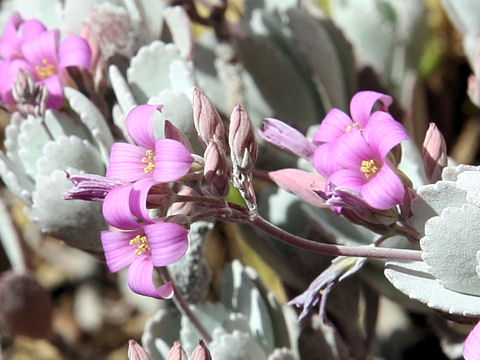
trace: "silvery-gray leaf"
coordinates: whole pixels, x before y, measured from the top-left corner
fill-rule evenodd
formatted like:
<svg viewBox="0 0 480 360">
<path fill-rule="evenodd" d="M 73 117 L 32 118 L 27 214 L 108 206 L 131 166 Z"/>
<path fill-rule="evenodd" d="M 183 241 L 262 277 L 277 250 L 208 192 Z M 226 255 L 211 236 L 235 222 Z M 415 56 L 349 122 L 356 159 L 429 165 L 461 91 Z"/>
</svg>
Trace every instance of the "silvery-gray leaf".
<svg viewBox="0 0 480 360">
<path fill-rule="evenodd" d="M 298 6 L 298 0 L 264 0 L 260 1 L 256 0 L 246 0 L 244 5 L 245 9 L 245 16 L 247 19 L 251 17 L 251 13 L 257 9 L 262 8 L 268 11 L 273 11 L 277 10 L 283 12 L 293 7 Z"/>
<path fill-rule="evenodd" d="M 446 181 L 456 181 L 459 174 L 466 171 L 480 171 L 480 166 L 476 166 L 464 164 L 460 164 L 456 166 L 449 166 L 443 169 L 442 174 L 442 179 Z"/>
<path fill-rule="evenodd" d="M 209 292 L 212 274 L 210 269 L 205 259 L 203 251 L 203 246 L 208 235 L 214 226 L 213 222 L 203 221 L 198 221 L 190 225 L 190 230 L 188 234 L 188 240 L 189 246 L 184 257 L 177 262 L 168 266 L 171 275 L 178 289 L 189 303 L 198 303 L 205 299 Z"/>
<path fill-rule="evenodd" d="M 467 192 L 466 199 L 468 202 L 477 206 L 480 206 L 480 171 L 467 171 L 459 174 L 456 183 L 459 188 Z"/>
<path fill-rule="evenodd" d="M 466 294 L 450 290 L 441 285 L 439 281 L 430 273 L 428 264 L 421 262 L 412 262 L 390 261 L 386 264 L 385 275 L 390 282 L 399 290 L 406 294 L 411 298 L 422 302 L 426 304 L 431 308 L 452 314 L 475 317 L 480 317 L 480 297 Z"/>
<path fill-rule="evenodd" d="M 322 93 L 326 94 L 328 99 L 327 108 L 336 107 L 345 110 L 348 108 L 347 103 L 347 97 L 340 60 L 337 53 L 334 45 L 328 33 L 318 20 L 310 16 L 305 11 L 293 8 L 288 11 L 289 22 L 288 24 L 292 32 L 292 41 L 302 55 L 316 77 L 318 77 L 316 82 Z"/>
<path fill-rule="evenodd" d="M 158 39 L 162 31 L 163 23 L 163 17 L 159 15 L 162 14 L 165 8 L 168 6 L 169 2 L 168 0 L 160 0 L 156 1 L 146 0 L 128 0 L 136 5 L 141 19 L 140 27 L 144 30 L 141 32 L 147 41 L 150 42 L 156 39 Z M 145 28 L 149 31 L 144 31 Z"/>
<path fill-rule="evenodd" d="M 126 129 L 126 117 L 120 106 L 118 104 L 114 104 L 112 108 L 112 119 L 115 126 L 120 130 L 127 141 L 133 143 L 133 140 L 130 138 Z"/>
<path fill-rule="evenodd" d="M 62 11 L 63 29 L 68 33 L 80 34 L 84 25 L 84 21 L 88 16 L 90 12 L 93 5 L 99 1 L 95 0 L 85 0 L 80 2 L 73 0 L 65 0 Z"/>
<path fill-rule="evenodd" d="M 12 193 L 23 201 L 27 204 L 31 205 L 32 200 L 31 197 L 31 193 L 34 189 L 34 183 L 32 178 L 26 174 L 24 168 L 18 163 L 16 163 L 11 160 L 0 151 L 0 175 L 3 181 L 7 187 Z"/>
<path fill-rule="evenodd" d="M 61 136 L 52 141 L 46 143 L 43 149 L 43 155 L 37 160 L 37 174 L 47 176 L 55 169 L 64 170 L 70 167 L 82 170 L 87 173 L 103 175 L 105 172 L 105 166 L 97 149 L 90 143 L 75 136 Z"/>
<path fill-rule="evenodd" d="M 18 135 L 20 130 L 20 126 L 24 119 L 19 113 L 15 112 L 10 117 L 10 121 L 4 130 L 4 145 L 7 157 L 13 161 L 13 162 L 20 163 L 20 160 L 18 156 Z"/>
<path fill-rule="evenodd" d="M 96 141 L 101 155 L 105 163 L 108 163 L 110 149 L 114 140 L 107 123 L 103 116 L 95 105 L 84 95 L 77 90 L 69 87 L 64 88 L 65 97 L 67 98 L 72 109 L 79 115 L 82 122 L 88 129 L 93 137 Z"/>
<path fill-rule="evenodd" d="M 287 348 L 277 348 L 268 356 L 267 360 L 296 360 L 296 358 L 291 350 Z"/>
<path fill-rule="evenodd" d="M 179 60 L 175 60 L 170 64 L 169 75 L 172 90 L 184 93 L 189 99 L 193 99 L 193 92 L 195 87 L 194 76 L 191 62 L 187 62 L 183 59 Z"/>
<path fill-rule="evenodd" d="M 65 241 L 69 245 L 84 250 L 96 253 L 101 252 L 102 248 L 100 240 L 100 231 L 106 229 L 106 224 L 103 218 L 101 210 L 101 204 L 79 200 L 63 200 L 62 196 L 66 190 L 72 187 L 72 183 L 66 179 L 65 172 L 61 170 L 55 170 L 48 176 L 38 176 L 35 190 L 32 195 L 33 204 L 29 215 L 38 225 L 43 232 Z M 73 173 L 76 169 L 68 169 Z"/>
<path fill-rule="evenodd" d="M 304 80 L 297 69 L 289 58 L 265 38 L 250 36 L 241 37 L 236 37 L 239 55 L 247 72 L 251 75 L 262 96 L 277 116 L 288 122 L 293 122 L 307 126 L 318 121 L 318 116 L 311 89 L 306 85 Z M 278 92 L 278 89 L 290 89 L 287 92 L 283 91 Z M 280 72 L 283 76 L 277 76 Z"/>
<path fill-rule="evenodd" d="M 460 207 L 466 200 L 466 191 L 461 189 L 452 181 L 439 181 L 434 184 L 428 184 L 420 187 L 417 191 L 417 197 L 412 202 L 411 207 L 413 215 L 409 220 L 410 224 L 421 234 L 423 235 L 426 221 L 434 216 L 438 215 L 447 207 L 451 206 Z"/>
<path fill-rule="evenodd" d="M 56 111 L 47 111 L 45 117 L 45 123 L 49 132 L 48 134 L 40 118 L 30 116 L 21 123 L 17 139 L 18 156 L 21 161 L 26 173 L 35 178 L 36 174 L 36 163 L 43 153 L 43 148 L 47 142 L 51 141 L 57 137 L 65 135 L 75 135 L 82 139 L 89 139 L 88 133 L 86 128 L 67 115 Z M 53 139 L 51 139 L 49 134 L 53 135 Z"/>
<path fill-rule="evenodd" d="M 423 165 L 423 159 L 418 148 L 415 143 L 411 138 L 401 143 L 402 153 L 402 158 L 398 168 L 407 175 L 410 180 L 412 181 L 414 189 L 418 189 L 421 186 L 427 183 L 426 179 L 425 172 Z"/>
<path fill-rule="evenodd" d="M 294 330 L 289 330 L 286 322 L 282 305 L 277 300 L 274 294 L 265 287 L 258 274 L 253 268 L 246 266 L 244 270 L 246 274 L 255 284 L 259 290 L 268 309 L 274 335 L 274 346 L 281 347 L 291 348 L 291 334 Z M 296 322 L 295 327 L 299 326 Z"/>
<path fill-rule="evenodd" d="M 116 65 L 113 64 L 109 66 L 109 76 L 110 82 L 114 91 L 118 104 L 125 115 L 134 107 L 138 105 L 125 79 L 120 71 Z M 123 131 L 125 128 L 125 124 L 121 125 L 117 124 Z"/>
<path fill-rule="evenodd" d="M 20 239 L 19 233 L 15 227 L 6 205 L 0 196 L 0 242 L 11 266 L 11 269 L 17 273 L 23 273 L 27 270 Z"/>
<path fill-rule="evenodd" d="M 450 19 L 460 31 L 464 34 L 470 31 L 478 31 L 480 28 L 480 18 L 478 15 L 480 12 L 480 3 L 475 0 L 464 0 L 460 1 L 456 0 L 443 0 L 442 3 Z"/>
<path fill-rule="evenodd" d="M 208 346 L 213 359 L 232 360 L 244 360 L 246 359 L 265 360 L 266 356 L 263 350 L 253 338 L 249 334 L 235 330 L 233 333 L 226 333 L 219 329 L 213 333 L 213 341 Z"/>
<path fill-rule="evenodd" d="M 181 62 L 185 61 L 181 56 L 177 48 L 174 44 L 166 44 L 160 41 L 155 41 L 148 45 L 141 47 L 138 52 L 131 60 L 129 68 L 127 70 L 127 80 L 134 95 L 136 100 L 140 103 L 145 103 L 148 98 L 158 95 L 161 90 L 172 88 L 171 77 L 171 64 L 176 60 Z M 175 82 L 179 83 L 183 79 L 179 79 Z"/>
<path fill-rule="evenodd" d="M 213 336 L 212 332 L 217 328 L 222 328 L 222 323 L 228 318 L 230 311 L 226 309 L 222 303 L 211 303 L 207 302 L 202 304 L 194 304 L 190 305 L 190 308 L 194 313 L 207 331 Z M 190 354 L 198 344 L 198 340 L 202 338 L 202 337 L 194 326 L 187 317 L 182 316 L 181 321 L 180 340 L 186 352 Z"/>
<path fill-rule="evenodd" d="M 230 333 L 236 330 L 248 333 L 250 332 L 249 324 L 249 320 L 245 314 L 239 313 L 234 312 L 229 314 L 227 318 L 223 321 L 222 326 L 225 331 Z"/>
<path fill-rule="evenodd" d="M 442 211 L 440 216 L 432 217 L 425 225 L 425 237 L 421 238 L 420 245 L 423 251 L 423 260 L 429 267 L 429 271 L 445 288 L 467 294 L 480 296 L 480 279 L 476 272 L 477 263 L 476 254 L 480 247 L 480 208 L 469 204 L 464 204 L 461 208 L 455 207 L 447 207 Z"/>
<path fill-rule="evenodd" d="M 11 1 L 2 1 L 1 4 L 2 11 L 0 12 L 2 16 L 0 28 L 3 29 L 11 14 L 15 11 L 19 12 L 24 19 L 29 19 L 34 18 L 41 21 L 48 28 L 61 28 L 62 24 L 62 0 L 56 0 L 51 1 L 47 0 L 39 0 L 35 1 L 23 0 L 13 0 Z"/>
<path fill-rule="evenodd" d="M 273 329 L 268 310 L 260 292 L 253 281 L 251 280 L 238 260 L 234 260 L 227 268 L 224 272 L 222 280 L 222 289 L 221 294 L 222 298 L 222 302 L 228 308 L 245 315 L 249 320 L 250 333 L 264 349 L 266 353 L 270 353 L 273 349 L 275 343 Z"/>
<path fill-rule="evenodd" d="M 180 313 L 173 307 L 166 307 L 156 312 L 154 316 L 146 321 L 142 338 L 142 343 L 146 350 L 151 354 L 154 359 L 163 360 L 167 358 L 170 349 L 175 340 L 179 340 L 180 328 Z"/>
<path fill-rule="evenodd" d="M 191 59 L 193 55 L 193 33 L 190 19 L 184 8 L 180 6 L 175 6 L 173 7 L 168 7 L 163 11 L 163 15 L 165 22 L 169 28 L 173 41 L 178 48 L 183 58 Z"/>
<path fill-rule="evenodd" d="M 478 35 L 480 28 L 476 31 L 470 32 L 464 35 L 463 44 L 463 49 L 471 67 L 476 74 L 479 75 L 478 72 L 480 69 L 480 65 L 478 61 L 479 38 Z"/>
<path fill-rule="evenodd" d="M 153 124 L 155 137 L 159 138 L 164 137 L 164 128 L 165 120 L 169 121 L 183 132 L 189 139 L 194 147 L 198 148 L 197 134 L 194 126 L 193 117 L 193 110 L 191 100 L 184 95 L 183 93 L 170 90 L 162 90 L 158 95 L 148 99 L 148 104 L 160 105 L 164 105 L 161 112 L 156 112 L 154 116 L 154 120 Z"/>
</svg>

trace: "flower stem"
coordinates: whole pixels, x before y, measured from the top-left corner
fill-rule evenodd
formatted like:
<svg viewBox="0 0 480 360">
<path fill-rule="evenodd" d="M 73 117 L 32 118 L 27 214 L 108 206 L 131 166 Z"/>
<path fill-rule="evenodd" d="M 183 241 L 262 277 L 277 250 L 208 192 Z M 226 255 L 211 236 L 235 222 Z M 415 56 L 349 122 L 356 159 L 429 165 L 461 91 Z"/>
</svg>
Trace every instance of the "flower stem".
<svg viewBox="0 0 480 360">
<path fill-rule="evenodd" d="M 354 247 L 337 245 L 321 243 L 306 239 L 289 233 L 270 223 L 258 215 L 256 215 L 249 220 L 249 223 L 257 227 L 265 232 L 282 241 L 293 246 L 306 250 L 330 256 L 344 256 L 361 257 L 382 259 L 397 260 L 423 261 L 421 251 L 417 250 L 382 248 L 370 246 L 364 246 Z"/>
<path fill-rule="evenodd" d="M 212 339 L 209 333 L 202 324 L 198 318 L 191 310 L 188 304 L 180 290 L 173 284 L 174 291 L 174 295 L 173 300 L 177 308 L 182 314 L 188 318 L 195 327 L 204 340 L 209 343 Z M 166 280 L 172 279 L 170 275 L 167 268 L 161 268 L 161 273 Z"/>
</svg>

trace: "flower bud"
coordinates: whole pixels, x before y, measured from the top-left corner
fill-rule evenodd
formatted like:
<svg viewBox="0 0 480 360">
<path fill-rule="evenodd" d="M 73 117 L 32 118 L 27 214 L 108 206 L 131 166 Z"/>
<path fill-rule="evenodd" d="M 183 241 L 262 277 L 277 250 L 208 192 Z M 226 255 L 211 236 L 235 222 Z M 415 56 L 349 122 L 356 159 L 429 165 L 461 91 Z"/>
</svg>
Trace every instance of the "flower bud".
<svg viewBox="0 0 480 360">
<path fill-rule="evenodd" d="M 441 175 L 443 168 L 447 166 L 447 152 L 445 140 L 435 124 L 431 122 L 427 131 L 422 150 L 424 159 L 424 167 L 427 179 L 430 183 L 434 183 L 441 179 Z"/>
<path fill-rule="evenodd" d="M 75 199 L 91 201 L 103 201 L 108 192 L 114 188 L 124 184 L 120 181 L 94 174 L 83 174 L 73 175 L 69 173 L 66 173 L 66 177 L 73 183 L 75 187 L 68 189 L 63 198 L 67 200 L 73 200 Z"/>
<path fill-rule="evenodd" d="M 190 357 L 190 360 L 212 360 L 211 354 L 210 353 L 208 349 L 203 340 L 199 340 L 199 345 L 195 348 Z"/>
<path fill-rule="evenodd" d="M 224 197 L 229 193 L 230 187 L 230 179 L 231 169 L 225 153 L 221 147 L 214 141 L 210 141 L 204 153 L 204 175 L 207 182 L 213 195 L 220 197 Z"/>
<path fill-rule="evenodd" d="M 192 146 L 189 140 L 185 134 L 168 120 L 165 120 L 164 130 L 165 138 L 172 139 L 177 141 L 183 144 L 190 152 L 190 153 L 194 153 Z"/>
<path fill-rule="evenodd" d="M 168 216 L 179 215 L 189 216 L 193 214 L 195 211 L 195 207 L 193 202 L 174 202 L 170 207 L 167 214 Z M 181 195 L 189 196 L 194 194 L 193 189 L 189 187 L 185 186 L 176 194 Z"/>
<path fill-rule="evenodd" d="M 188 360 L 188 359 L 187 355 L 179 341 L 175 341 L 167 357 L 167 360 Z"/>
<path fill-rule="evenodd" d="M 203 142 L 207 145 L 211 140 L 215 140 L 225 147 L 226 147 L 225 131 L 222 120 L 218 112 L 205 94 L 198 89 L 195 88 L 193 98 L 193 106 L 194 124 L 197 131 Z"/>
<path fill-rule="evenodd" d="M 228 140 L 230 148 L 232 162 L 235 168 L 237 168 L 242 171 L 248 171 L 253 167 L 257 159 L 258 149 L 253 126 L 246 112 L 242 107 L 243 106 L 237 104 L 231 114 L 229 128 L 229 136 Z"/>
<path fill-rule="evenodd" d="M 316 146 L 297 130 L 283 122 L 279 120 L 270 118 L 265 118 L 263 126 L 263 130 L 259 131 L 260 136 L 265 140 L 270 143 L 297 156 L 310 160 L 312 159 L 316 149 Z"/>
<path fill-rule="evenodd" d="M 133 340 L 129 340 L 128 355 L 128 359 L 131 360 L 153 360 L 153 359 L 146 351 L 146 350 L 135 341 Z"/>
</svg>

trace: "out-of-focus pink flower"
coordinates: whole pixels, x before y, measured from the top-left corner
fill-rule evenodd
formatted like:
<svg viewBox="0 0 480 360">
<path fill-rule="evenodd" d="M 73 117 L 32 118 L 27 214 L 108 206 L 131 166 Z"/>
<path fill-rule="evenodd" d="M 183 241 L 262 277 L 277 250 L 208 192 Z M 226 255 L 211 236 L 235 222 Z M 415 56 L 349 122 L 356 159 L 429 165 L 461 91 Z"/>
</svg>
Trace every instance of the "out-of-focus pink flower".
<svg viewBox="0 0 480 360">
<path fill-rule="evenodd" d="M 173 223 L 160 221 L 150 223 L 138 223 L 137 228 L 129 231 L 104 231 L 100 234 L 107 264 L 112 274 L 128 266 L 127 281 L 131 290 L 138 294 L 161 299 L 167 299 L 173 297 L 173 285 L 171 281 L 158 287 L 153 283 L 153 267 L 160 267 L 169 265 L 179 260 L 186 252 L 188 245 L 188 232 L 183 226 Z M 131 228 L 130 224 L 125 224 L 127 229 Z"/>
<path fill-rule="evenodd" d="M 480 321 L 470 333 L 467 338 L 464 344 L 463 352 L 463 356 L 465 360 L 480 360 Z"/>
<path fill-rule="evenodd" d="M 91 69 L 91 50 L 86 40 L 76 35 L 67 36 L 61 43 L 59 30 L 47 30 L 43 24 L 36 20 L 23 21 L 18 13 L 14 13 L 7 24 L 0 42 L 0 53 L 4 59 L 0 62 L 0 92 L 3 102 L 8 105 L 16 104 L 11 93 L 20 68 L 27 71 L 35 78 L 37 83 L 43 83 L 47 88 L 49 95 L 47 107 L 58 109 L 63 105 L 64 98 L 63 93 L 63 86 L 70 84 L 71 80 L 66 67 L 75 66 Z"/>
<path fill-rule="evenodd" d="M 127 130 L 132 138 L 138 145 L 123 143 L 116 143 L 112 146 L 110 160 L 106 175 L 107 177 L 127 182 L 133 182 L 144 179 L 150 178 L 158 182 L 168 182 L 178 180 L 187 174 L 194 160 L 189 151 L 183 144 L 175 140 L 169 139 L 155 139 L 153 132 L 153 118 L 156 110 L 161 111 L 162 106 L 152 105 L 140 105 L 131 110 L 127 117 L 126 122 Z"/>
<path fill-rule="evenodd" d="M 376 103 L 380 101 L 381 104 L 379 110 L 387 111 L 393 100 L 390 96 L 380 93 L 372 91 L 361 91 L 352 98 L 350 105 L 351 118 L 341 110 L 337 109 L 332 109 L 323 120 L 314 137 L 314 143 L 318 144 L 331 142 L 334 141 L 353 128 L 364 129 L 367 125 L 373 110 Z"/>
</svg>

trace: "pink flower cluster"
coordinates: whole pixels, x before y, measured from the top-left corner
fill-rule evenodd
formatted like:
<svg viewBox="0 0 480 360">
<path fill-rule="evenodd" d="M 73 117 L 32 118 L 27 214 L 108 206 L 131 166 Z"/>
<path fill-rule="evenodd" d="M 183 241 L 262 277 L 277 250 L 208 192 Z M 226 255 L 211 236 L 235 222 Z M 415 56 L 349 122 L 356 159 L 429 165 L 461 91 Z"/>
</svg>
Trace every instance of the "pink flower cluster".
<svg viewBox="0 0 480 360">
<path fill-rule="evenodd" d="M 314 136 L 314 143 L 318 145 L 313 158 L 314 165 L 318 172 L 328 179 L 328 187 L 347 188 L 358 192 L 365 202 L 374 209 L 383 210 L 389 210 L 402 202 L 405 194 L 404 185 L 395 171 L 395 167 L 388 156 L 391 150 L 402 141 L 409 138 L 407 130 L 386 111 L 393 100 L 390 96 L 371 91 L 363 91 L 356 94 L 352 99 L 350 106 L 351 117 L 340 110 L 334 109 L 328 113 Z M 381 103 L 380 110 L 373 110 L 377 102 Z"/>
<path fill-rule="evenodd" d="M 161 110 L 161 106 L 151 105 L 141 105 L 133 109 L 127 116 L 127 129 L 131 137 L 138 145 L 123 143 L 115 143 L 112 148 L 106 178 L 118 180 L 121 184 L 109 189 L 103 204 L 103 213 L 106 220 L 119 230 L 101 232 L 101 238 L 107 264 L 112 273 L 129 266 L 127 277 L 129 287 L 136 293 L 157 298 L 170 298 L 173 294 L 173 285 L 171 281 L 157 288 L 153 281 L 153 267 L 163 267 L 178 261 L 186 252 L 188 245 L 188 230 L 182 225 L 168 221 L 165 217 L 151 219 L 147 209 L 147 204 L 163 205 L 167 203 L 171 191 L 168 183 L 178 180 L 187 175 L 194 160 L 189 151 L 182 143 L 171 139 L 155 139 L 152 124 L 155 112 Z"/>
<path fill-rule="evenodd" d="M 76 35 L 67 36 L 60 44 L 60 33 L 58 29 L 49 30 L 38 20 L 23 20 L 18 13 L 14 13 L 9 20 L 4 30 L 0 43 L 0 55 L 4 58 L 0 62 L 0 96 L 3 104 L 14 105 L 15 101 L 12 94 L 12 90 L 17 78 L 20 68 L 30 73 L 37 83 L 42 83 L 47 89 L 49 94 L 47 107 L 57 109 L 61 107 L 64 101 L 63 86 L 73 84 L 67 72 L 67 67 L 74 66 L 90 69 L 91 63 L 91 50 L 86 40 Z"/>
</svg>

